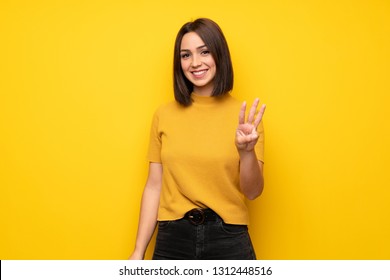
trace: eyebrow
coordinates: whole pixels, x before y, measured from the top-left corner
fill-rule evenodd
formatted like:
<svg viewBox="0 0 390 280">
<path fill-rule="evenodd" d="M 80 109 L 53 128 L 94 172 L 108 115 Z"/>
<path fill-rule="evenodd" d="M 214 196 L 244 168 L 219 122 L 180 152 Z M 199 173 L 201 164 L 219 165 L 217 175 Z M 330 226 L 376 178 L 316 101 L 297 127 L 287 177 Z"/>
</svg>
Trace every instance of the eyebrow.
<svg viewBox="0 0 390 280">
<path fill-rule="evenodd" d="M 203 45 L 196 48 L 198 50 L 206 47 L 207 49 L 207 46 L 205 45 Z M 181 49 L 180 52 L 188 52 L 191 50 L 187 49 Z"/>
</svg>

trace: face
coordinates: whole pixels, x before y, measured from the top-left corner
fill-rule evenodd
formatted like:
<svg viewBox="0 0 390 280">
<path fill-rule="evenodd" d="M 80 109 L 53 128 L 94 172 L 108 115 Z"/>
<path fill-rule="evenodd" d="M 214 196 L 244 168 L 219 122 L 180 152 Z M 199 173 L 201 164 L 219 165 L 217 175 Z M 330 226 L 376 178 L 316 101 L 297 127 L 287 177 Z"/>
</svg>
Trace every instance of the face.
<svg viewBox="0 0 390 280">
<path fill-rule="evenodd" d="M 181 59 L 181 66 L 184 74 L 189 81 L 193 84 L 194 88 L 194 92 L 200 95 L 211 96 L 213 89 L 213 81 L 216 74 L 216 67 L 215 62 L 212 56 L 207 47 L 203 41 L 196 32 L 189 32 L 184 35 L 182 39 L 180 51 Z"/>
</svg>

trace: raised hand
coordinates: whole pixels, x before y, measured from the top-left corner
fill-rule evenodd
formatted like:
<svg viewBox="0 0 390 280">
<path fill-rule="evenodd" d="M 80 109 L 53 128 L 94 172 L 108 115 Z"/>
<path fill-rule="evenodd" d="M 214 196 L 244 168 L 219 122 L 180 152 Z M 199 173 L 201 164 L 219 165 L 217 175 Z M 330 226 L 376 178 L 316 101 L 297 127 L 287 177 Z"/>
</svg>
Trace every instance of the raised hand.
<svg viewBox="0 0 390 280">
<path fill-rule="evenodd" d="M 245 117 L 247 104 L 243 101 L 239 115 L 239 123 L 236 132 L 235 143 L 237 148 L 239 152 L 242 151 L 248 151 L 248 152 L 253 150 L 257 142 L 259 136 L 257 132 L 257 128 L 261 121 L 266 107 L 264 104 L 260 107 L 260 109 L 256 115 L 257 108 L 259 104 L 259 98 L 256 98 L 249 112 L 247 120 Z"/>
</svg>

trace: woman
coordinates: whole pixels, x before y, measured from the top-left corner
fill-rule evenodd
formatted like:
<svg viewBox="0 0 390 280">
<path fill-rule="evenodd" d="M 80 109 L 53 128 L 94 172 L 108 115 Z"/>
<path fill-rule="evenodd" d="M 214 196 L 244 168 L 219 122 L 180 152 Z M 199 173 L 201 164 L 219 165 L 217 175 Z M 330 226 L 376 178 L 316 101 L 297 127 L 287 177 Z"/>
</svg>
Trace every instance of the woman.
<svg viewBox="0 0 390 280">
<path fill-rule="evenodd" d="M 255 254 L 248 232 L 247 225 L 249 221 L 245 198 L 254 199 L 260 195 L 263 189 L 263 130 L 261 121 L 265 108 L 264 104 L 256 115 L 259 99 L 255 100 L 246 118 L 246 103 L 239 102 L 229 94 L 233 86 L 233 71 L 228 46 L 221 30 L 217 24 L 210 19 L 200 18 L 183 26 L 178 33 L 175 44 L 174 55 L 174 87 L 175 101 L 161 107 L 155 113 L 152 124 L 148 157 L 150 162 L 149 173 L 142 198 L 139 225 L 135 248 L 129 259 L 143 259 L 147 247 L 158 222 L 158 231 L 153 259 L 255 259 Z"/>
</svg>

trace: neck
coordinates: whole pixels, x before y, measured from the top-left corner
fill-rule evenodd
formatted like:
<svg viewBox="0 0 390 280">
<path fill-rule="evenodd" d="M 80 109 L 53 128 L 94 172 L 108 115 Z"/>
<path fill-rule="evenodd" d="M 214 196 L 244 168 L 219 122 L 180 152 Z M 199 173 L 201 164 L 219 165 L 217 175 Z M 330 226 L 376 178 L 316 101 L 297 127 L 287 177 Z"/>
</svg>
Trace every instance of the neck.
<svg viewBox="0 0 390 280">
<path fill-rule="evenodd" d="M 201 87 L 198 87 L 194 86 L 193 92 L 200 96 L 212 96 L 213 88 L 213 84 L 209 84 Z"/>
</svg>

